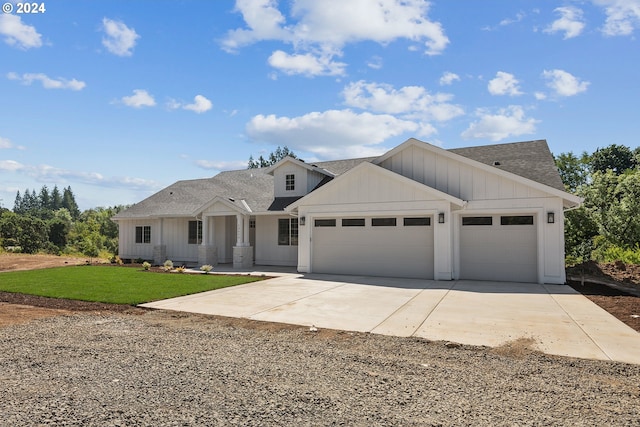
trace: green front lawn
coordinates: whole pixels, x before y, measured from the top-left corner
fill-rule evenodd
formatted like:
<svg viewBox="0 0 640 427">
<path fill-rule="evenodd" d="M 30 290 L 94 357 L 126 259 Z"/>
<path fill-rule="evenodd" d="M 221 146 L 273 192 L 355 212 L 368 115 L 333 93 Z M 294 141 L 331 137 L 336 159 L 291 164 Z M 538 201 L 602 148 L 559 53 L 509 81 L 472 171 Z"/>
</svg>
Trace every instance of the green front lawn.
<svg viewBox="0 0 640 427">
<path fill-rule="evenodd" d="M 260 280 L 262 278 L 247 276 L 229 276 L 206 274 L 157 273 L 129 267 L 101 266 L 75 266 L 35 270 L 0 273 L 0 291 L 28 294 L 49 297 L 98 302 L 134 305 L 154 301 L 242 284 Z"/>
</svg>

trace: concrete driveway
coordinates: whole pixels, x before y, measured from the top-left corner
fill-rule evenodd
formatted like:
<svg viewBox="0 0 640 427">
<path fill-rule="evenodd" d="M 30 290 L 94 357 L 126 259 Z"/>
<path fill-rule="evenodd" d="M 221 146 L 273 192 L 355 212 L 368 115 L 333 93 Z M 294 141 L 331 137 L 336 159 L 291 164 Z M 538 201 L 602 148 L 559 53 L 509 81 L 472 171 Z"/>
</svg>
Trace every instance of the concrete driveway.
<svg viewBox="0 0 640 427">
<path fill-rule="evenodd" d="M 592 359 L 610 360 L 640 364 L 640 334 L 621 322 L 568 286 L 466 281 L 436 281 L 339 275 L 278 273 L 279 277 L 249 284 L 144 304 L 143 307 L 236 317 L 350 331 L 356 331 L 408 337 L 412 336 L 475 345 L 498 346 L 520 338 L 532 338 L 537 350 L 550 354 Z"/>
</svg>

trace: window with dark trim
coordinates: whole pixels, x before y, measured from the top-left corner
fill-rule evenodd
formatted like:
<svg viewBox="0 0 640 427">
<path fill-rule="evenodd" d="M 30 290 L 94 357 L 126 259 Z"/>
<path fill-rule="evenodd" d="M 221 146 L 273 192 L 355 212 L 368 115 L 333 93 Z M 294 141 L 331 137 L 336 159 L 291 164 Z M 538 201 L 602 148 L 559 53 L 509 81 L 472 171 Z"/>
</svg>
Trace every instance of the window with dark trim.
<svg viewBox="0 0 640 427">
<path fill-rule="evenodd" d="M 298 218 L 284 218 L 278 220 L 278 245 L 293 246 L 298 245 Z"/>
<path fill-rule="evenodd" d="M 431 218 L 429 217 L 404 217 L 403 222 L 404 226 L 430 226 L 431 224 Z"/>
<path fill-rule="evenodd" d="M 345 227 L 356 227 L 365 226 L 365 219 L 363 218 L 346 218 L 342 219 L 342 226 Z"/>
<path fill-rule="evenodd" d="M 314 222 L 314 226 L 317 227 L 335 227 L 336 225 L 336 219 L 315 219 Z"/>
<path fill-rule="evenodd" d="M 188 221 L 188 244 L 202 244 L 202 221 Z"/>
<path fill-rule="evenodd" d="M 533 215 L 518 215 L 516 216 L 501 216 L 501 225 L 534 225 Z"/>
<path fill-rule="evenodd" d="M 135 229 L 135 243 L 142 244 L 149 244 L 151 241 L 151 226 L 136 226 Z"/>
<path fill-rule="evenodd" d="M 463 217 L 462 220 L 462 225 L 465 226 L 475 226 L 492 225 L 492 219 L 494 219 L 490 216 L 482 216 L 478 217 Z"/>
<path fill-rule="evenodd" d="M 291 191 L 295 190 L 295 175 L 293 174 L 286 174 L 285 177 L 285 190 L 287 191 Z"/>
<path fill-rule="evenodd" d="M 396 218 L 372 218 L 372 226 L 396 226 Z"/>
</svg>

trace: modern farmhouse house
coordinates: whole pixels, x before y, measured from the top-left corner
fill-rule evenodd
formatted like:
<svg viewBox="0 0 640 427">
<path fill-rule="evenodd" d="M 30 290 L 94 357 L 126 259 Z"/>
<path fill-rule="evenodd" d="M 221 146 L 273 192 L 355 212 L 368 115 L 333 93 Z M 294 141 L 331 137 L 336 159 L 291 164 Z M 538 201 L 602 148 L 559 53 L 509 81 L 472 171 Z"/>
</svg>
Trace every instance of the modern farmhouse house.
<svg viewBox="0 0 640 427">
<path fill-rule="evenodd" d="M 248 268 L 254 264 L 294 266 L 301 272 L 407 277 L 441 280 L 464 279 L 550 283 L 564 284 L 564 210 L 580 205 L 581 199 L 565 191 L 546 141 L 541 140 L 446 150 L 412 138 L 379 157 L 308 163 L 288 157 L 268 168 L 227 171 L 207 179 L 179 181 L 116 215 L 119 226 L 119 252 L 122 259 L 147 259 L 161 265 L 166 259 L 193 265 L 232 263 L 235 268 Z"/>
</svg>

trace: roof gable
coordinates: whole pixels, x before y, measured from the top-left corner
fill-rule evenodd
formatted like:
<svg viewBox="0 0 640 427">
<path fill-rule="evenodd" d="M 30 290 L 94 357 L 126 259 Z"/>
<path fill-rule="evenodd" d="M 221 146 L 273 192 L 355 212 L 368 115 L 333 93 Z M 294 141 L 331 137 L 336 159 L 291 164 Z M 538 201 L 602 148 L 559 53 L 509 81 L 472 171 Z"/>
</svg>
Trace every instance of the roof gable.
<svg viewBox="0 0 640 427">
<path fill-rule="evenodd" d="M 295 158 L 288 156 L 286 156 L 275 164 L 266 168 L 265 173 L 273 175 L 275 170 L 288 163 L 291 163 L 306 170 L 320 173 L 331 177 L 335 176 L 335 174 L 318 166 L 314 164 L 309 164 L 305 162 Z"/>
<path fill-rule="evenodd" d="M 388 170 L 369 162 L 362 162 L 352 169 L 297 201 L 288 206 L 286 210 L 290 211 L 296 209 L 299 205 L 317 204 L 383 202 L 390 203 L 414 199 L 418 200 L 444 200 L 459 206 L 463 206 L 465 201 Z"/>
<path fill-rule="evenodd" d="M 566 206 L 573 206 L 580 203 L 581 199 L 564 191 L 552 156 L 545 141 L 535 141 L 451 150 L 446 150 L 412 138 L 377 158 L 374 163 L 449 194 L 467 200 L 502 198 L 543 197 L 549 195 L 562 198 Z M 491 158 L 505 159 L 499 165 L 487 164 Z M 484 162 L 466 156 L 471 156 L 486 160 Z M 536 177 L 546 178 L 548 183 L 540 182 L 545 180 Z M 555 175 L 559 184 L 553 179 Z"/>
</svg>

